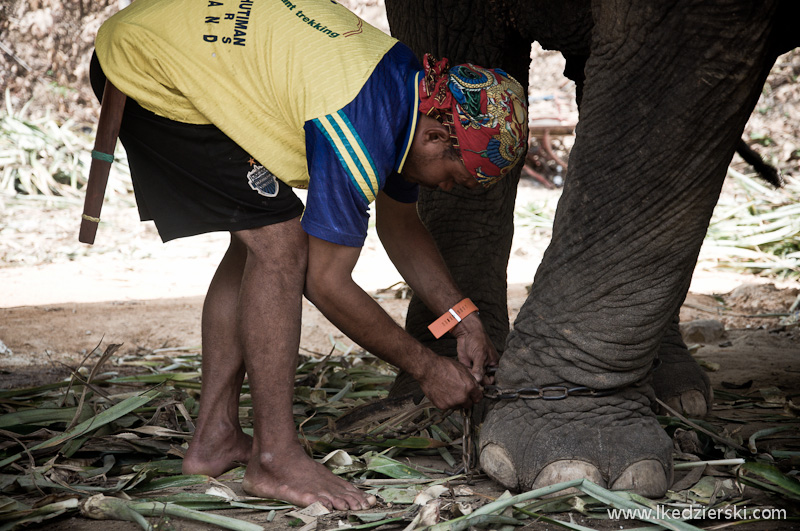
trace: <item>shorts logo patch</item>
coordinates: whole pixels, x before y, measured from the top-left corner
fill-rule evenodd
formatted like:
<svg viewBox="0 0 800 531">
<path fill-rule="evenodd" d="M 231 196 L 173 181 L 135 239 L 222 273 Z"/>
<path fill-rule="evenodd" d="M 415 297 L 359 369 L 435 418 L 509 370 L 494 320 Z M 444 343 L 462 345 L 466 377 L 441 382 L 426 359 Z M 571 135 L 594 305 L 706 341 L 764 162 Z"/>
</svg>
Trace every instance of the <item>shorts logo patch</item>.
<svg viewBox="0 0 800 531">
<path fill-rule="evenodd" d="M 278 188 L 279 184 L 277 178 L 267 169 L 260 165 L 254 165 L 247 175 L 249 186 L 263 196 L 270 197 L 276 197 L 278 193 Z"/>
</svg>

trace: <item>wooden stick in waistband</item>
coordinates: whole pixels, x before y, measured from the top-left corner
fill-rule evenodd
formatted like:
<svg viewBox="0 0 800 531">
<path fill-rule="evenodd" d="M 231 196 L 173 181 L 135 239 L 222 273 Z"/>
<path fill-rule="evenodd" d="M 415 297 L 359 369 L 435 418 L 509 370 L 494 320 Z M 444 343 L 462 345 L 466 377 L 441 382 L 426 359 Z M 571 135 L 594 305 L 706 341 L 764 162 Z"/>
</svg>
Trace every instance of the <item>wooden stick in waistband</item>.
<svg viewBox="0 0 800 531">
<path fill-rule="evenodd" d="M 126 99 L 126 95 L 120 91 L 107 79 L 104 90 L 98 127 L 86 189 L 84 208 L 80 226 L 79 241 L 83 243 L 93 244 L 100 219 L 100 214 L 111 165 L 114 160 L 114 153 L 119 131 Z"/>
</svg>

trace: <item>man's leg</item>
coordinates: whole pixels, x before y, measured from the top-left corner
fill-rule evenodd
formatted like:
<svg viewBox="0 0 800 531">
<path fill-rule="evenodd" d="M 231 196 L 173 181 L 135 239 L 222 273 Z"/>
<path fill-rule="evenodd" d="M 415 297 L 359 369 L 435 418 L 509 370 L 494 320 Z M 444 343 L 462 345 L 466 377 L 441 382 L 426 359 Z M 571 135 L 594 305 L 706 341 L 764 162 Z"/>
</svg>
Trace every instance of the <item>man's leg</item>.
<svg viewBox="0 0 800 531">
<path fill-rule="evenodd" d="M 247 254 L 246 247 L 232 234 L 230 245 L 218 268 L 209 288 L 203 307 L 202 326 L 202 372 L 201 405 L 195 433 L 183 463 L 183 473 L 217 476 L 241 463 L 247 463 L 253 440 L 242 432 L 239 422 L 238 410 L 240 393 L 245 371 L 244 361 L 237 333 L 236 311 L 244 266 Z"/>
<path fill-rule="evenodd" d="M 308 237 L 300 226 L 299 217 L 287 222 L 235 233 L 247 249 L 236 318 L 253 400 L 254 436 L 252 452 L 242 486 L 251 495 L 279 499 L 303 506 L 319 501 L 330 508 L 341 510 L 366 508 L 375 503 L 374 497 L 366 495 L 347 482 L 335 476 L 322 465 L 309 458 L 298 442 L 292 411 L 294 382 L 299 348 L 302 300 L 307 264 Z"/>
</svg>

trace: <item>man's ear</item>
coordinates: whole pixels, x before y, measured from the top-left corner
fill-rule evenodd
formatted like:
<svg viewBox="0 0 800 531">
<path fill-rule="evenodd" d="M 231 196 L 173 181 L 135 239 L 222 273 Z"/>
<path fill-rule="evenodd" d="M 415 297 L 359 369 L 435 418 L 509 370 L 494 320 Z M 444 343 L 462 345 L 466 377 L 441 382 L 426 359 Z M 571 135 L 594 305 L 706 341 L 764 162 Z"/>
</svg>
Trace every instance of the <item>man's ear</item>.
<svg viewBox="0 0 800 531">
<path fill-rule="evenodd" d="M 422 140 L 427 144 L 431 144 L 435 145 L 444 142 L 449 142 L 450 138 L 449 132 L 446 127 L 436 120 L 428 117 L 424 117 L 420 124 L 423 128 L 422 135 Z"/>
<path fill-rule="evenodd" d="M 450 138 L 448 130 L 442 125 L 439 125 L 428 128 L 425 132 L 424 137 L 426 141 L 434 144 L 438 144 L 448 142 Z"/>
</svg>

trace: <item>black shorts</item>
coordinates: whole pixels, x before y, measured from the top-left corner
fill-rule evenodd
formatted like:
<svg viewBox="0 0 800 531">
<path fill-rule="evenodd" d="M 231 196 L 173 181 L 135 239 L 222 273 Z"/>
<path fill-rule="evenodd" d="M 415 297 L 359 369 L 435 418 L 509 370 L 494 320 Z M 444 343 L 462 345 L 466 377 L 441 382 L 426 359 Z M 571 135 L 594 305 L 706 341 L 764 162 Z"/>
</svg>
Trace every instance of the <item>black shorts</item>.
<svg viewBox="0 0 800 531">
<path fill-rule="evenodd" d="M 289 186 L 280 181 L 214 125 L 199 125 L 176 122 L 150 112 L 128 97 L 121 124 L 120 138 L 127 154 L 137 203 L 142 221 L 153 220 L 163 241 L 215 231 L 238 231 L 282 222 L 301 216 L 304 206 Z M 93 55 L 90 70 L 90 77 L 94 92 L 101 100 L 106 78 L 97 59 Z"/>
</svg>

